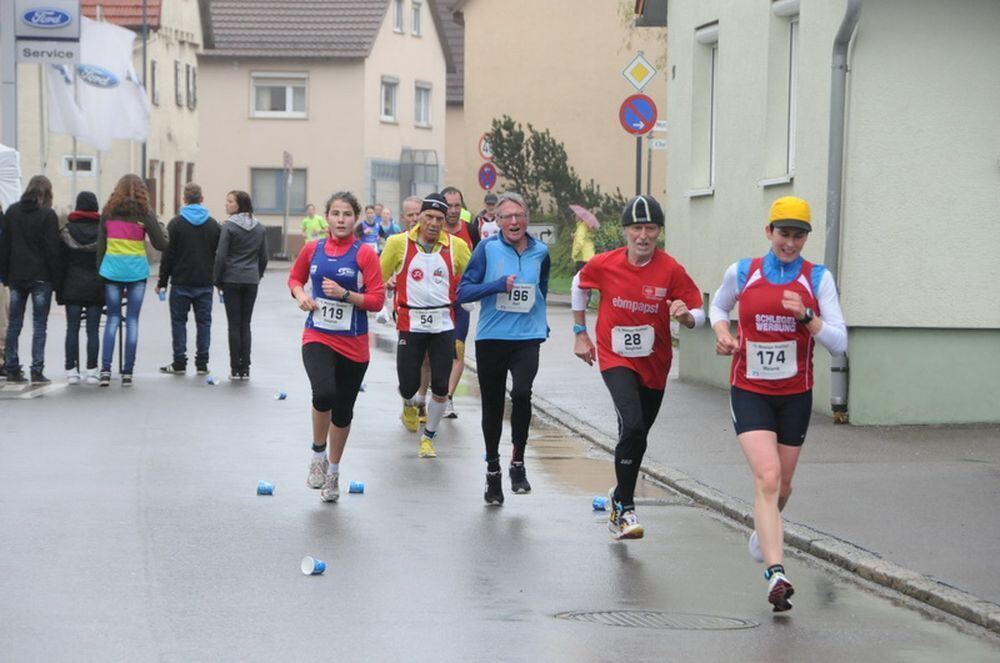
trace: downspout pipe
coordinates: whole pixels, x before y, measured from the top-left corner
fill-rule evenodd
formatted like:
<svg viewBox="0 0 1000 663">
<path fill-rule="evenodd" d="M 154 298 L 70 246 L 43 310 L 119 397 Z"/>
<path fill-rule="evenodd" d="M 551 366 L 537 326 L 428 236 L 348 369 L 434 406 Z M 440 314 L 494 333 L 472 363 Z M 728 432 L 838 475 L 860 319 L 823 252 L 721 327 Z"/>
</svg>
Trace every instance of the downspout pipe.
<svg viewBox="0 0 1000 663">
<path fill-rule="evenodd" d="M 860 16 L 862 0 L 848 0 L 844 16 L 834 41 L 832 59 L 832 73 L 828 162 L 828 178 L 826 208 L 826 227 L 825 264 L 839 282 L 839 268 L 842 202 L 844 179 L 845 128 L 846 120 L 846 95 L 848 67 L 848 50 Z M 848 361 L 846 353 L 831 356 L 831 405 L 835 423 L 848 423 Z"/>
</svg>

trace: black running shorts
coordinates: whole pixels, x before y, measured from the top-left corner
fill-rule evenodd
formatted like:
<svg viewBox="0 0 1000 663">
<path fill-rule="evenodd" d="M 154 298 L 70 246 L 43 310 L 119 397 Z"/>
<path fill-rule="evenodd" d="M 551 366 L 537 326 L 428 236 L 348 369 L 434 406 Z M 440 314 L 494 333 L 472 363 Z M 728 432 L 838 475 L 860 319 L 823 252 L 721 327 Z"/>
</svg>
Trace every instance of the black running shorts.
<svg viewBox="0 0 1000 663">
<path fill-rule="evenodd" d="M 731 412 L 735 430 L 737 435 L 750 431 L 765 430 L 776 433 L 778 443 L 787 446 L 801 446 L 805 439 L 811 416 L 812 390 L 797 394 L 777 396 L 761 394 L 731 386 Z"/>
</svg>

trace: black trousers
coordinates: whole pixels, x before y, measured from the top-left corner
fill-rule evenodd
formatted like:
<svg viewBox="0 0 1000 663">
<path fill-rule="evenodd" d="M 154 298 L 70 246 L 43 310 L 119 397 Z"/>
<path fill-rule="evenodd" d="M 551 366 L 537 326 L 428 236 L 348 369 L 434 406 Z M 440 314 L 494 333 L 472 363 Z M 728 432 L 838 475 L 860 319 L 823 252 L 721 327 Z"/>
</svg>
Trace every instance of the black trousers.
<svg viewBox="0 0 1000 663">
<path fill-rule="evenodd" d="M 612 397 L 618 418 L 619 436 L 615 451 L 615 471 L 617 483 L 615 496 L 625 509 L 634 508 L 634 493 L 647 443 L 648 432 L 655 421 L 662 402 L 664 391 L 641 386 L 638 373 L 623 367 L 614 367 L 602 372 L 602 377 Z"/>
<path fill-rule="evenodd" d="M 511 435 L 513 446 L 522 448 L 526 445 L 531 418 L 531 397 L 533 381 L 538 370 L 540 340 L 513 341 L 497 340 L 476 340 L 476 357 L 482 407 L 482 424 L 487 461 L 496 461 L 499 457 L 499 443 L 502 432 L 507 373 L 512 376 L 511 402 Z"/>
<path fill-rule="evenodd" d="M 236 374 L 248 372 L 250 367 L 251 345 L 251 320 L 259 285 L 253 284 L 223 284 L 224 301 L 228 324 L 228 337 L 231 371 Z"/>
<path fill-rule="evenodd" d="M 368 362 L 361 363 L 350 360 L 323 343 L 311 342 L 302 346 L 303 361 L 312 389 L 312 404 L 314 409 L 320 412 L 330 412 L 333 425 L 343 429 L 352 423 L 355 402 L 368 366 Z"/>
<path fill-rule="evenodd" d="M 431 382 L 430 386 L 432 394 L 442 398 L 448 395 L 449 379 L 453 361 L 454 345 L 453 331 L 450 330 L 432 334 L 400 331 L 396 356 L 397 373 L 400 395 L 405 399 L 411 399 L 419 389 L 422 367 L 425 356 L 430 356 Z"/>
</svg>

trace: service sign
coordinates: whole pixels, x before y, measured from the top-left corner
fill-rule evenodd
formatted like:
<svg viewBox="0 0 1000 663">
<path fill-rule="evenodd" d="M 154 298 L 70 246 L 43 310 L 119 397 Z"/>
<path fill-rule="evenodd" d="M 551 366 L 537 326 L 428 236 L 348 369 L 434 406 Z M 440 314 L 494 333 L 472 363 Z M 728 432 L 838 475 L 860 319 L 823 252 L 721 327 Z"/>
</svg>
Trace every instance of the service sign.
<svg viewBox="0 0 1000 663">
<path fill-rule="evenodd" d="M 16 47 L 16 61 L 23 63 L 76 64 L 80 59 L 80 43 L 73 41 L 47 41 L 30 39 L 32 40 L 18 40 Z"/>
<path fill-rule="evenodd" d="M 20 39 L 61 40 L 78 40 L 80 33 L 80 0 L 15 0 L 15 38 Z"/>
</svg>

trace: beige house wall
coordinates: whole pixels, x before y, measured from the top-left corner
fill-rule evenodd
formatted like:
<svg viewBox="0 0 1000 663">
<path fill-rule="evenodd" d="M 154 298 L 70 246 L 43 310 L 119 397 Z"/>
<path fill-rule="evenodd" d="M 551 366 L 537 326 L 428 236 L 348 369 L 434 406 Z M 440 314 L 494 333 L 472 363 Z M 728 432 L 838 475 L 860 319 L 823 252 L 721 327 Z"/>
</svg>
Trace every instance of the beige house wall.
<svg viewBox="0 0 1000 663">
<path fill-rule="evenodd" d="M 151 105 L 151 124 L 147 147 L 147 158 L 164 162 L 164 178 L 157 187 L 166 194 L 161 210 L 164 217 L 174 215 L 174 163 L 196 163 L 198 151 L 198 133 L 197 110 L 188 108 L 186 95 L 181 106 L 175 104 L 174 61 L 180 61 L 182 69 L 181 86 L 184 93 L 186 84 L 183 73 L 186 65 L 197 66 L 197 53 L 200 49 L 201 29 L 197 2 L 185 0 L 181 2 L 165 2 L 162 11 L 161 28 L 148 36 L 147 59 L 159 63 L 159 105 Z M 72 210 L 75 200 L 72 174 L 65 169 L 64 160 L 73 154 L 71 137 L 47 132 L 47 96 L 42 65 L 22 64 L 18 66 L 18 135 L 25 180 L 35 174 L 44 174 L 52 180 L 55 194 L 54 208 L 61 214 Z M 78 174 L 76 191 L 93 190 L 104 203 L 119 178 L 126 173 L 138 173 L 141 169 L 141 142 L 116 140 L 110 149 L 99 154 L 94 146 L 78 140 L 77 157 L 94 157 L 97 170 L 91 174 Z M 141 35 L 135 41 L 133 61 L 136 72 L 142 73 Z M 147 98 L 152 99 L 152 81 L 148 80 L 150 89 Z M 194 173 L 195 179 L 199 175 L 197 167 Z M 187 175 L 184 165 L 182 178 Z"/>
<path fill-rule="evenodd" d="M 448 105 L 447 110 L 446 144 L 444 166 L 441 185 L 446 186 L 454 182 L 458 183 L 460 189 L 464 183 L 462 177 L 467 171 L 468 157 L 466 147 L 465 109 L 460 105 Z M 468 198 L 467 203 L 471 208 L 475 208 L 480 199 L 473 195 Z M 474 191 L 470 189 L 470 194 Z"/>
<path fill-rule="evenodd" d="M 197 169 L 210 209 L 224 217 L 222 203 L 227 192 L 236 189 L 252 193 L 251 168 L 282 169 L 284 150 L 292 154 L 295 169 L 306 169 L 306 199 L 321 209 L 330 194 L 342 190 L 362 192 L 365 186 L 363 174 L 364 133 L 356 128 L 363 126 L 365 105 L 357 101 L 364 84 L 364 68 L 361 61 L 265 60 L 245 60 L 201 58 L 202 96 L 199 114 L 201 145 Z M 307 75 L 306 108 L 306 119 L 252 118 L 251 74 L 255 72 L 303 73 Z M 282 214 L 259 214 L 265 224 L 281 226 Z M 298 232 L 301 214 L 294 210 L 289 218 L 289 232 Z"/>
<path fill-rule="evenodd" d="M 531 123 L 538 130 L 549 129 L 556 140 L 564 143 L 571 165 L 583 181 L 593 180 L 605 190 L 620 189 L 626 197 L 635 194 L 636 139 L 620 128 L 618 110 L 625 98 L 636 91 L 621 74 L 636 52 L 641 50 L 654 65 L 662 63 L 666 47 L 662 30 L 628 28 L 621 9 L 632 11 L 633 2 L 613 0 L 507 0 L 469 0 L 460 6 L 465 18 L 465 124 L 463 173 L 449 172 L 449 179 L 460 182 L 470 205 L 480 202 L 483 192 L 476 177 L 483 160 L 478 151 L 478 141 L 493 119 L 506 114 L 523 124 Z M 664 120 L 667 72 L 660 70 L 644 90 L 658 105 Z M 664 152 L 653 152 L 653 196 L 664 196 Z M 643 149 L 643 185 L 645 189 L 646 153 Z"/>
<path fill-rule="evenodd" d="M 404 4 L 403 32 L 394 31 L 392 3 L 390 3 L 371 52 L 365 63 L 365 137 L 366 159 L 380 159 L 398 162 L 403 148 L 434 150 L 440 165 L 445 161 L 446 107 L 446 61 L 429 6 L 424 1 L 421 12 L 421 35 L 412 34 L 411 3 L 407 0 Z M 398 79 L 397 122 L 385 122 L 380 119 L 381 101 L 381 84 L 383 75 Z M 415 89 L 417 82 L 431 86 L 430 126 L 418 126 L 415 121 Z M 391 206 L 395 213 L 399 211 L 400 201 L 372 200 L 370 188 L 365 188 L 366 200 L 370 202 L 382 202 Z M 407 196 L 410 192 L 401 192 L 401 198 Z"/>
</svg>

